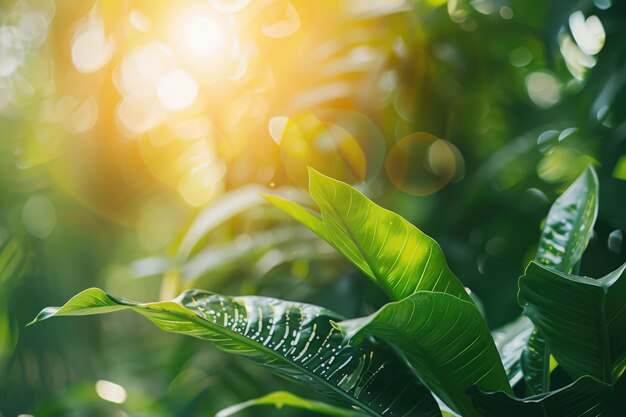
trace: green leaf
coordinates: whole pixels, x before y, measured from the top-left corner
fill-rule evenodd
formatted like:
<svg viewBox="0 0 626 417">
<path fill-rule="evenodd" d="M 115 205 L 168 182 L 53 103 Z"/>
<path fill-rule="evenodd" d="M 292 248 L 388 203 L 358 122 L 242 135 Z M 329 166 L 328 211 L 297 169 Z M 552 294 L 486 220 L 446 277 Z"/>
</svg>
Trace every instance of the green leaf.
<svg viewBox="0 0 626 417">
<path fill-rule="evenodd" d="M 534 328 L 519 359 L 521 368 L 523 371 L 525 381 L 529 390 L 533 394 L 539 394 L 548 391 L 550 386 L 550 351 L 549 346 L 541 333 Z"/>
<path fill-rule="evenodd" d="M 179 245 L 177 256 L 182 259 L 186 258 L 191 254 L 194 249 L 205 236 L 218 226 L 231 218 L 251 208 L 260 204 L 263 200 L 259 198 L 259 193 L 266 192 L 265 188 L 255 185 L 251 185 L 237 189 L 227 193 L 219 199 L 206 206 L 198 215 L 183 236 Z"/>
<path fill-rule="evenodd" d="M 288 214 L 297 221 L 307 227 L 323 239 L 332 244 L 322 219 L 316 214 L 304 207 L 292 201 L 288 200 L 272 195 L 262 195 L 265 199 Z"/>
<path fill-rule="evenodd" d="M 525 316 L 521 316 L 516 320 L 492 332 L 493 339 L 508 377 L 511 386 L 515 386 L 523 377 L 520 362 L 520 357 L 526 346 L 529 338 L 533 332 L 534 327 L 531 321 Z"/>
<path fill-rule="evenodd" d="M 540 239 L 535 261 L 569 274 L 577 263 L 578 264 L 589 241 L 598 211 L 598 182 L 597 175 L 590 165 L 579 177 L 553 204 L 548 214 Z M 531 336 L 520 358 L 521 365 L 526 383 L 532 393 L 537 394 L 549 391 L 550 371 L 550 349 L 543 336 L 536 331 Z"/>
<path fill-rule="evenodd" d="M 349 185 L 326 176 L 309 168 L 310 193 L 321 210 L 322 220 L 305 209 L 287 201 L 276 198 L 269 200 L 274 204 L 311 229 L 339 251 L 386 292 L 391 299 L 400 300 L 418 291 L 434 291 L 451 294 L 465 301 L 472 302 L 463 285 L 449 269 L 439 245 L 431 238 L 400 216 L 375 204 Z"/>
<path fill-rule="evenodd" d="M 483 318 L 475 306 L 452 295 L 443 293 L 420 291 L 400 301 L 387 304 L 375 313 L 367 317 L 343 322 L 336 324 L 349 339 L 356 338 L 364 332 L 374 335 L 394 344 L 401 350 L 429 388 L 450 407 L 464 416 L 477 416 L 466 393 L 471 386 L 476 385 L 486 390 L 500 390 L 511 392 L 499 355 Z"/>
<path fill-rule="evenodd" d="M 274 406 L 278 409 L 282 409 L 283 407 L 287 406 L 310 411 L 320 414 L 339 417 L 357 417 L 365 415 L 355 411 L 342 409 L 325 403 L 301 398 L 291 393 L 282 391 L 277 391 L 258 398 L 233 405 L 217 413 L 214 417 L 229 417 L 241 411 L 252 407 L 268 405 Z"/>
<path fill-rule="evenodd" d="M 608 386 L 589 377 L 584 377 L 561 389 L 523 399 L 516 398 L 502 392 L 485 392 L 475 387 L 471 389 L 471 394 L 475 408 L 485 417 L 592 417 L 601 416 L 606 417 L 622 415 L 617 413 L 610 397 L 611 393 Z M 619 412 L 623 412 L 622 408 Z"/>
<path fill-rule="evenodd" d="M 172 301 L 141 304 L 111 296 L 96 288 L 86 290 L 75 296 L 62 307 L 45 308 L 32 322 L 38 322 L 53 316 L 72 316 L 97 314 L 129 309 L 146 317 L 163 330 L 184 334 L 211 341 L 220 349 L 245 356 L 251 360 L 355 406 L 363 412 L 373 416 L 440 416 L 439 407 L 429 391 L 423 386 L 406 365 L 389 347 L 367 338 L 360 346 L 349 346 L 331 323 L 342 318 L 331 312 L 317 306 L 262 297 L 228 297 L 197 290 L 187 291 Z"/>
<path fill-rule="evenodd" d="M 579 262 L 591 236 L 592 231 L 598 212 L 598 178 L 593 168 L 588 167 L 581 175 L 553 204 L 548 214 L 540 239 L 535 261 L 541 264 L 552 267 L 562 272 L 571 273 L 575 265 Z"/>
<path fill-rule="evenodd" d="M 25 257 L 26 259 L 24 247 L 16 238 L 11 237 L 5 240 L 0 246 L 0 284 L 2 284 L 10 279 L 13 279 L 21 274 L 26 267 Z"/>
<path fill-rule="evenodd" d="M 519 302 L 523 306 L 525 315 L 529 317 L 548 342 L 553 355 L 561 367 L 574 378 L 589 375 L 611 384 L 615 383 L 626 367 L 626 345 L 625 341 L 626 329 L 626 279 L 624 279 L 626 264 L 602 278 L 596 280 L 590 278 L 566 274 L 532 262 L 520 280 Z"/>
</svg>

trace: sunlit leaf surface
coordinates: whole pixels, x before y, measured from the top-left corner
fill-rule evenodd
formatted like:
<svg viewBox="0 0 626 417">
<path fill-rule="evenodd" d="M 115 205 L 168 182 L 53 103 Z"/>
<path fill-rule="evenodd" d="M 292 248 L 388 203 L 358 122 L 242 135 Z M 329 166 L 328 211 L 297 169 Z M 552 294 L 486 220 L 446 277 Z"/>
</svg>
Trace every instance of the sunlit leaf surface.
<svg viewBox="0 0 626 417">
<path fill-rule="evenodd" d="M 305 210 L 277 199 L 272 199 L 279 207 L 310 228 L 337 249 L 384 290 L 393 300 L 399 300 L 417 291 L 429 290 L 447 293 L 466 301 L 472 302 L 464 287 L 449 269 L 439 246 L 436 242 L 400 216 L 375 204 L 349 185 L 328 177 L 314 170 L 310 170 L 310 193 L 321 209 L 322 223 Z"/>
<path fill-rule="evenodd" d="M 246 401 L 229 407 L 218 412 L 215 417 L 228 417 L 236 414 L 241 411 L 252 407 L 265 406 L 269 405 L 281 409 L 284 407 L 292 407 L 315 412 L 324 415 L 339 417 L 353 417 L 364 416 L 364 414 L 355 411 L 347 410 L 332 406 L 321 402 L 304 399 L 288 392 L 274 392 L 259 398 Z"/>
<path fill-rule="evenodd" d="M 475 385 L 485 390 L 511 392 L 500 358 L 483 318 L 474 305 L 448 294 L 434 292 L 420 291 L 400 301 L 388 304 L 368 317 L 341 322 L 337 325 L 350 339 L 361 333 L 370 333 L 390 342 L 399 347 L 427 385 L 451 407 L 465 416 L 479 416 L 473 408 L 470 399 L 466 394 L 467 390 Z"/>
<path fill-rule="evenodd" d="M 262 297 L 228 297 L 197 290 L 185 292 L 173 301 L 141 304 L 111 296 L 93 287 L 78 294 L 63 306 L 44 309 L 33 322 L 38 322 L 54 316 L 75 316 L 105 313 L 130 309 L 144 316 L 166 331 L 185 334 L 210 341 L 222 350 L 245 356 L 251 360 L 356 406 L 365 413 L 374 416 L 437 416 L 441 413 L 431 394 L 405 366 L 403 361 L 388 347 L 369 339 L 352 348 L 330 322 L 342 319 L 325 309 L 315 306 Z"/>
</svg>

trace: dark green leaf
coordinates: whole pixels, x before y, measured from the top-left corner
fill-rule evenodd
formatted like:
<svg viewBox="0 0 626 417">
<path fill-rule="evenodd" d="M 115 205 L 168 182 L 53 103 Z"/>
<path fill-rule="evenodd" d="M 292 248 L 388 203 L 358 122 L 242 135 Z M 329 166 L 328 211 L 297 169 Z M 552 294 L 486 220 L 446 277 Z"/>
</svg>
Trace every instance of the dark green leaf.
<svg viewBox="0 0 626 417">
<path fill-rule="evenodd" d="M 542 334 L 534 328 L 525 347 L 521 353 L 520 362 L 521 366 L 527 386 L 531 393 L 536 394 L 544 393 L 549 390 L 550 382 L 550 350 L 548 345 Z"/>
<path fill-rule="evenodd" d="M 399 357 L 389 348 L 369 338 L 356 347 L 348 346 L 339 332 L 330 323 L 341 319 L 337 315 L 321 307 L 263 297 L 228 297 L 197 290 L 187 291 L 172 301 L 141 304 L 111 296 L 98 289 L 88 289 L 74 297 L 63 306 L 44 309 L 33 322 L 37 322 L 53 316 L 71 316 L 97 314 L 129 309 L 146 317 L 164 330 L 184 334 L 211 341 L 222 350 L 246 356 L 251 360 L 304 383 L 353 405 L 363 412 L 373 416 L 440 416 L 439 407 L 430 393 L 418 380 Z"/>
<path fill-rule="evenodd" d="M 501 358 L 503 365 L 508 377 L 510 385 L 513 386 L 522 379 L 523 375 L 520 365 L 520 356 L 525 348 L 533 330 L 533 324 L 526 316 L 520 316 L 517 320 L 507 325 L 492 332 L 492 336 Z"/>
<path fill-rule="evenodd" d="M 597 176 L 593 168 L 589 167 L 581 175 L 553 204 L 548 214 L 540 239 L 535 261 L 554 268 L 562 272 L 571 273 L 574 267 L 580 260 L 590 238 L 597 215 L 598 209 L 598 183 Z"/>
<path fill-rule="evenodd" d="M 626 345 L 624 337 L 626 333 L 626 279 L 624 279 L 626 264 L 604 277 L 597 280 L 585 277 L 566 274 L 532 262 L 520 280 L 519 302 L 524 307 L 524 314 L 528 316 L 546 339 L 554 356 L 560 365 L 573 377 L 589 375 L 610 384 L 615 383 L 626 367 Z"/>
<path fill-rule="evenodd" d="M 608 386 L 589 377 L 584 377 L 561 389 L 523 399 L 516 398 L 502 392 L 495 392 L 491 393 L 485 392 L 475 387 L 471 388 L 471 395 L 475 408 L 485 417 L 596 417 L 600 416 L 607 417 L 615 417 L 622 415 L 623 409 L 617 411 L 610 398 L 611 392 Z"/>
<path fill-rule="evenodd" d="M 598 209 L 598 180 L 594 170 L 590 165 L 579 177 L 553 204 L 548 214 L 540 239 L 535 261 L 554 268 L 560 271 L 570 273 L 574 267 L 580 260 L 590 238 L 597 215 Z M 550 349 L 544 338 L 538 331 L 534 331 L 520 358 L 521 366 L 527 386 L 533 394 L 539 394 L 549 390 L 550 373 Z"/>
<path fill-rule="evenodd" d="M 396 345 L 406 356 L 408 360 L 424 381 L 434 392 L 440 398 L 454 410 L 465 416 L 477 416 L 466 393 L 471 386 L 476 385 L 486 390 L 500 390 L 511 392 L 500 358 L 485 322 L 475 305 L 461 300 L 449 294 L 432 292 L 420 291 L 400 301 L 387 304 L 377 312 L 367 317 L 342 322 L 337 325 L 348 338 L 354 338 L 363 332 L 375 335 Z"/>
</svg>

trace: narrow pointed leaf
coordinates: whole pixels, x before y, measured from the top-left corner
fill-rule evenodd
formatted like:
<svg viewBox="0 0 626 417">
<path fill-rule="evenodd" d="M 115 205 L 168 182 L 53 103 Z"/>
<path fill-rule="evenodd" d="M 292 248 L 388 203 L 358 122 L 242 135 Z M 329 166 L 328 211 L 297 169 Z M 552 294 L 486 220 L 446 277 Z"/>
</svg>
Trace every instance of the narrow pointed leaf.
<svg viewBox="0 0 626 417">
<path fill-rule="evenodd" d="M 574 267 L 580 260 L 589 241 L 598 212 L 598 183 L 597 176 L 593 168 L 589 167 L 581 175 L 553 204 L 548 214 L 541 236 L 535 260 L 539 263 L 570 274 Z"/>
<path fill-rule="evenodd" d="M 485 417 L 599 417 L 617 417 L 623 414 L 623 408 L 619 410 L 615 406 L 615 401 L 608 386 L 586 376 L 561 389 L 523 399 L 517 398 L 502 392 L 484 392 L 476 387 L 472 388 L 471 393 L 475 408 Z"/>
<path fill-rule="evenodd" d="M 272 195 L 263 195 L 264 198 L 272 204 L 282 210 L 300 223 L 304 225 L 330 244 L 331 241 L 324 224 L 321 218 L 306 208 L 294 202 Z"/>
<path fill-rule="evenodd" d="M 297 210 L 294 204 L 288 205 L 283 201 L 276 199 L 269 200 L 312 230 L 338 250 L 366 275 L 379 285 L 393 300 L 399 300 L 418 291 L 436 291 L 450 294 L 468 302 L 472 302 L 464 287 L 449 269 L 439 245 L 431 238 L 400 216 L 375 204 L 349 185 L 326 176 L 310 168 L 309 173 L 311 195 L 320 208 L 324 227 L 316 220 L 307 215 L 305 209 Z"/>
<path fill-rule="evenodd" d="M 535 328 L 527 340 L 527 343 L 519 358 L 520 363 L 528 389 L 533 394 L 540 394 L 548 391 L 550 384 L 550 348 L 542 334 Z"/>
<path fill-rule="evenodd" d="M 305 399 L 288 392 L 281 391 L 277 391 L 258 398 L 233 405 L 218 412 L 214 417 L 230 417 L 248 408 L 260 406 L 273 406 L 280 410 L 286 406 L 314 412 L 319 415 L 325 415 L 337 417 L 357 417 L 364 416 L 364 414 L 351 410 L 342 409 L 322 402 Z"/>
<path fill-rule="evenodd" d="M 519 302 L 524 307 L 524 314 L 530 318 L 549 344 L 552 353 L 561 367 L 574 378 L 589 375 L 610 384 L 615 383 L 626 367 L 626 345 L 624 337 L 626 328 L 626 264 L 601 279 L 594 279 L 566 274 L 532 262 L 520 280 Z"/>
<path fill-rule="evenodd" d="M 497 350 L 482 316 L 474 305 L 449 294 L 423 291 L 414 294 L 400 301 L 387 304 L 375 313 L 367 317 L 343 322 L 336 324 L 348 338 L 358 340 L 357 336 L 365 332 L 379 337 L 392 343 L 401 350 L 429 388 L 450 407 L 464 416 L 477 416 L 466 392 L 471 386 L 476 385 L 486 390 L 500 390 L 511 392 L 506 375 Z"/>
<path fill-rule="evenodd" d="M 88 289 L 74 297 L 63 306 L 44 309 L 32 322 L 37 322 L 53 316 L 71 316 L 97 314 L 129 309 L 141 314 L 166 331 L 185 334 L 210 341 L 222 350 L 242 355 L 277 372 L 300 381 L 320 391 L 352 405 L 370 416 L 440 416 L 439 407 L 430 393 L 419 381 L 401 359 L 388 347 L 370 338 L 354 348 L 346 344 L 342 335 L 332 327 L 332 322 L 341 318 L 322 307 L 262 297 L 228 297 L 197 290 L 187 291 L 172 301 L 141 304 L 111 296 L 98 289 Z"/>
<path fill-rule="evenodd" d="M 571 273 L 575 265 L 579 262 L 589 241 L 598 212 L 598 178 L 592 167 L 588 167 L 581 175 L 553 204 L 548 214 L 540 239 L 535 261 L 541 264 L 552 267 L 562 272 Z M 550 348 L 542 335 L 535 331 L 530 338 L 520 360 L 526 383 L 532 393 L 537 394 L 549 391 L 550 371 Z"/>
</svg>

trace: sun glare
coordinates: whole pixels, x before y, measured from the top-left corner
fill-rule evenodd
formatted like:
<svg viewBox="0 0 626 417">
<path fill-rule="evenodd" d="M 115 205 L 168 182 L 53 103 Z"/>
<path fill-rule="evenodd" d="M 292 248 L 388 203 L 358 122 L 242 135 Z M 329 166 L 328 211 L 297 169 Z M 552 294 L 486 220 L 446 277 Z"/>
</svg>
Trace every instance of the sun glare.
<svg viewBox="0 0 626 417">
<path fill-rule="evenodd" d="M 159 81 L 157 85 L 157 94 L 159 99 L 168 110 L 177 111 L 184 109 L 190 106 L 196 98 L 198 91 L 198 86 L 195 80 L 189 75 L 182 70 L 174 69 L 163 76 Z"/>
<path fill-rule="evenodd" d="M 210 54 L 216 50 L 222 37 L 222 30 L 217 22 L 207 17 L 195 17 L 190 19 L 183 29 L 182 35 L 183 46 L 193 52 L 202 55 Z"/>
</svg>

